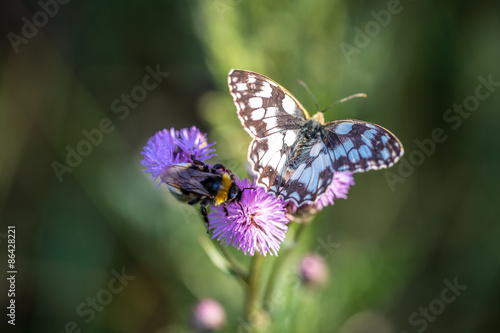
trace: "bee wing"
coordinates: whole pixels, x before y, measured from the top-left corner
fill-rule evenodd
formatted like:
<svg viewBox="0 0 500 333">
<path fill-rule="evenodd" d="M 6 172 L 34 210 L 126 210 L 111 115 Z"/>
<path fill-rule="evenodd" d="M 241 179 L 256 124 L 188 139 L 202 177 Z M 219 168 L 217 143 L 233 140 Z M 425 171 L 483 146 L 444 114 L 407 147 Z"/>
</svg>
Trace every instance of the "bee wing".
<svg viewBox="0 0 500 333">
<path fill-rule="evenodd" d="M 210 193 L 205 189 L 201 182 L 208 177 L 213 177 L 214 175 L 203 171 L 188 167 L 187 165 L 173 165 L 166 167 L 161 176 L 162 181 L 166 183 L 170 187 L 183 191 L 192 192 L 209 197 L 212 197 Z"/>
</svg>

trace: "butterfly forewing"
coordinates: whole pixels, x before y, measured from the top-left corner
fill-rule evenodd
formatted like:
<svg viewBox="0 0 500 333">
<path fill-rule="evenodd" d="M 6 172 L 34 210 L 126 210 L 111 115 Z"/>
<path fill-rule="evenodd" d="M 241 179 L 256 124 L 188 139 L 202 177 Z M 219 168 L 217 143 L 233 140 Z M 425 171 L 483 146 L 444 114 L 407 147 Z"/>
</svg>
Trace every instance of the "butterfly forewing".
<svg viewBox="0 0 500 333">
<path fill-rule="evenodd" d="M 299 129 L 304 125 L 306 120 L 309 116 L 305 110 L 295 98 L 285 89 L 275 82 L 259 74 L 242 70 L 232 70 L 229 74 L 228 81 L 229 89 L 238 112 L 238 116 L 245 130 L 254 138 L 262 138 L 273 134 L 279 132 L 288 130 Z"/>
<path fill-rule="evenodd" d="M 249 147 L 248 158 L 257 176 L 257 183 L 284 200 L 293 201 L 297 206 L 315 202 L 317 198 L 326 192 L 332 181 L 334 173 L 339 171 L 359 172 L 390 167 L 403 155 L 403 148 L 398 139 L 387 130 L 377 125 L 357 120 L 340 120 L 324 124 L 320 118 L 310 118 L 307 112 L 291 93 L 274 81 L 260 74 L 242 70 L 233 70 L 229 73 L 228 85 L 242 125 L 253 139 Z"/>
<path fill-rule="evenodd" d="M 285 89 L 275 82 L 260 74 L 242 70 L 232 70 L 229 74 L 228 81 L 229 89 L 238 112 L 238 116 L 244 128 L 254 139 L 250 145 L 248 157 L 257 176 L 257 183 L 269 190 L 272 186 L 279 187 L 282 182 L 277 180 L 285 171 L 288 156 L 309 116 L 305 110 L 295 98 Z"/>
<path fill-rule="evenodd" d="M 333 121 L 326 124 L 324 128 L 324 142 L 329 147 L 328 151 L 332 162 L 333 170 L 338 171 L 361 172 L 391 167 L 402 155 L 403 151 L 402 146 L 398 139 L 389 131 L 378 125 L 357 120 L 345 120 Z"/>
</svg>

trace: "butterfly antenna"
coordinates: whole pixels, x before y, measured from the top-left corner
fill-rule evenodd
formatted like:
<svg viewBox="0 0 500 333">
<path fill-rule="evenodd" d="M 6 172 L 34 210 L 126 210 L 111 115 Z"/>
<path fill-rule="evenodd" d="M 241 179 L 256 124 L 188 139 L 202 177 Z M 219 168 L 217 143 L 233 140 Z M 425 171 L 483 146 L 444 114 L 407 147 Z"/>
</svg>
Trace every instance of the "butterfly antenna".
<svg viewBox="0 0 500 333">
<path fill-rule="evenodd" d="M 323 113 L 330 109 L 331 108 L 336 105 L 352 99 L 360 97 L 366 98 L 368 96 L 364 93 L 357 93 L 359 94 L 354 94 L 350 96 L 344 98 L 334 103 L 323 110 L 319 112 Z"/>
<path fill-rule="evenodd" d="M 319 104 L 318 104 L 317 100 L 309 88 L 306 83 L 300 80 L 298 80 L 297 83 L 301 85 L 303 87 L 313 100 L 316 106 L 317 111 L 320 112 Z"/>
</svg>

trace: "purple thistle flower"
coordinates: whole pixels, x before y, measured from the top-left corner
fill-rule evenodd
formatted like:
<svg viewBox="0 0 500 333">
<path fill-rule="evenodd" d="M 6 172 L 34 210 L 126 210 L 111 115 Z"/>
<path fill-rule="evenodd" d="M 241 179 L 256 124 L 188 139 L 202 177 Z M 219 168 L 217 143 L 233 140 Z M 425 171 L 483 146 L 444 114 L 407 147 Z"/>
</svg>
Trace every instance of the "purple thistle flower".
<svg viewBox="0 0 500 333">
<path fill-rule="evenodd" d="M 207 135 L 201 132 L 194 126 L 189 129 L 185 128 L 180 130 L 179 133 L 179 139 L 176 141 L 180 149 L 180 154 L 184 155 L 186 159 L 190 160 L 192 154 L 196 160 L 203 161 L 209 159 L 217 154 L 212 154 L 216 150 L 209 148 L 215 144 L 215 142 L 207 144 Z"/>
<path fill-rule="evenodd" d="M 242 180 L 236 179 L 236 185 L 242 189 L 251 188 L 243 191 L 241 201 L 227 204 L 228 216 L 227 216 L 222 206 L 212 207 L 213 212 L 208 215 L 210 223 L 209 229 L 213 230 L 212 239 L 216 238 L 221 241 L 221 245 L 225 242 L 226 246 L 230 244 L 241 250 L 246 254 L 253 256 L 256 251 L 265 256 L 268 253 L 276 255 L 279 250 L 280 244 L 284 240 L 287 229 L 286 225 L 289 221 L 287 217 L 283 201 L 266 192 L 263 188 L 258 187 L 247 179 Z"/>
<path fill-rule="evenodd" d="M 347 193 L 350 188 L 350 186 L 355 184 L 353 177 L 351 172 L 335 172 L 332 182 L 327 190 L 324 194 L 317 198 L 315 204 L 317 209 L 320 210 L 330 204 L 333 205 L 334 203 L 334 199 L 347 199 Z"/>
<path fill-rule="evenodd" d="M 215 142 L 207 144 L 206 134 L 201 133 L 195 126 L 189 128 L 184 128 L 177 132 L 173 127 L 169 130 L 165 129 L 159 131 L 152 137 L 148 141 L 141 153 L 144 157 L 141 164 L 149 168 L 143 171 L 150 173 L 152 181 L 156 181 L 166 167 L 170 165 L 182 163 L 191 162 L 191 154 L 199 161 L 205 160 L 216 155 L 212 154 L 215 150 L 210 148 Z"/>
<path fill-rule="evenodd" d="M 286 206 L 289 213 L 293 215 L 291 219 L 297 222 L 306 221 L 315 214 L 327 206 L 334 204 L 334 199 L 347 199 L 347 193 L 351 185 L 355 185 L 351 172 L 335 172 L 331 183 L 326 192 L 317 198 L 314 204 L 305 204 L 298 207 L 291 201 L 287 201 Z"/>
<path fill-rule="evenodd" d="M 166 128 L 158 132 L 148 140 L 148 143 L 144 146 L 142 154 L 144 158 L 141 162 L 141 164 L 149 168 L 143 171 L 152 174 L 151 178 L 155 181 L 161 174 L 165 167 L 180 162 L 178 155 L 174 156 L 174 152 L 177 147 L 177 133 L 172 127 L 169 132 Z"/>
</svg>

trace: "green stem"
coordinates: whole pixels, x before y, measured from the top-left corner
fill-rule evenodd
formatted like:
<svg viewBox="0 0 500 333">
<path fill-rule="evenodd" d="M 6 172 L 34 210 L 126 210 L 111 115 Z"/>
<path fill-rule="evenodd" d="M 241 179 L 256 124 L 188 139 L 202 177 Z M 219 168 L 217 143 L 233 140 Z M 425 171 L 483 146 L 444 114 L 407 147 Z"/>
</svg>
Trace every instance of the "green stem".
<svg viewBox="0 0 500 333">
<path fill-rule="evenodd" d="M 200 237 L 199 242 L 202 247 L 205 251 L 208 257 L 214 265 L 224 273 L 239 277 L 243 282 L 247 283 L 248 278 L 248 274 L 242 265 L 236 260 L 230 254 L 225 246 L 220 246 L 206 237 Z"/>
<path fill-rule="evenodd" d="M 280 279 L 283 270 L 286 266 L 285 264 L 289 259 L 295 248 L 297 248 L 297 244 L 299 239 L 309 223 L 300 223 L 295 233 L 293 240 L 289 246 L 283 249 L 280 252 L 279 260 L 275 264 L 272 269 L 269 280 L 264 296 L 264 301 L 266 305 L 267 303 L 266 301 L 271 299 L 272 294 L 275 289 L 276 285 Z"/>
<path fill-rule="evenodd" d="M 309 222 L 307 223 L 300 223 L 298 229 L 295 233 L 293 243 L 294 241 L 295 245 L 297 244 L 299 239 L 303 232 L 306 228 L 309 223 Z"/>
<path fill-rule="evenodd" d="M 247 280 L 248 284 L 246 304 L 246 308 L 245 310 L 247 322 L 253 323 L 252 317 L 259 313 L 262 309 L 259 298 L 259 294 L 262 274 L 262 269 L 264 260 L 263 256 L 258 253 L 254 255 Z"/>
<path fill-rule="evenodd" d="M 230 266 L 231 272 L 234 275 L 239 277 L 243 282 L 247 282 L 248 280 L 248 274 L 240 263 L 230 254 L 225 246 L 220 246 L 220 248 L 221 252 L 226 259 Z"/>
</svg>

